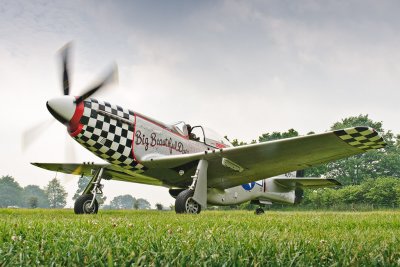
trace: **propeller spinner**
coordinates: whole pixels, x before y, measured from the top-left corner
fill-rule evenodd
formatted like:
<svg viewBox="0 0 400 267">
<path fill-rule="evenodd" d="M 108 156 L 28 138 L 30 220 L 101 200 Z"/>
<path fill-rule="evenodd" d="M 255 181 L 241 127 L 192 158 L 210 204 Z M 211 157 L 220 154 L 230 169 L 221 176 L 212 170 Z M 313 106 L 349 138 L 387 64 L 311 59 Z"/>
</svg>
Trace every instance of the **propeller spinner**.
<svg viewBox="0 0 400 267">
<path fill-rule="evenodd" d="M 54 98 L 50 100 L 46 103 L 47 108 L 52 115 L 56 119 L 63 124 L 67 124 L 72 118 L 75 112 L 76 107 L 75 98 L 67 95 L 62 97 Z"/>
</svg>

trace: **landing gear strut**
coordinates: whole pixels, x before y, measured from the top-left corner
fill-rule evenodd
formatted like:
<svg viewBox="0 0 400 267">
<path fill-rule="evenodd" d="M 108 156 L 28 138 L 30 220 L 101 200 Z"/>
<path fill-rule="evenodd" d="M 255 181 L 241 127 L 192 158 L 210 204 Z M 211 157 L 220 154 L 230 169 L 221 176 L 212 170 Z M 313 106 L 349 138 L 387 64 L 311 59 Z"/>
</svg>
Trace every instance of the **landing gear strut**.
<svg viewBox="0 0 400 267">
<path fill-rule="evenodd" d="M 206 207 L 207 201 L 207 172 L 208 162 L 205 160 L 200 160 L 197 167 L 196 172 L 192 177 L 193 181 L 190 187 L 178 194 L 176 198 L 175 205 L 175 209 L 176 213 L 186 213 L 197 214 L 201 212 L 201 207 Z"/>
<path fill-rule="evenodd" d="M 100 182 L 101 182 L 103 171 L 103 167 L 97 170 L 87 186 L 80 197 L 76 200 L 74 206 L 74 210 L 75 214 L 97 214 L 99 205 L 96 199 L 96 195 L 103 194 L 102 190 L 103 186 Z"/>
</svg>

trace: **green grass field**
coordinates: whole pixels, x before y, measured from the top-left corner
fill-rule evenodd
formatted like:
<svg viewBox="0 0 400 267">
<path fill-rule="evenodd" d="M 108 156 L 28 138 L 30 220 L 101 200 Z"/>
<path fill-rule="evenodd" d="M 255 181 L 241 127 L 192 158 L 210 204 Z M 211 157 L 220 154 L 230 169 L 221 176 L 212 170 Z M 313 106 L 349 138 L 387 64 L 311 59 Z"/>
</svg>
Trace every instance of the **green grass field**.
<svg viewBox="0 0 400 267">
<path fill-rule="evenodd" d="M 400 266 L 400 211 L 364 212 L 269 212 L 261 216 L 255 216 L 252 212 L 242 211 L 206 211 L 198 215 L 177 215 L 172 212 L 144 211 L 102 211 L 96 216 L 77 216 L 70 210 L 36 210 L 2 209 L 0 213 L 0 266 L 65 265 L 120 266 L 141 265 L 158 266 L 173 265 L 183 266 L 212 265 L 241 266 L 245 265 L 258 266 L 359 266 Z"/>
</svg>

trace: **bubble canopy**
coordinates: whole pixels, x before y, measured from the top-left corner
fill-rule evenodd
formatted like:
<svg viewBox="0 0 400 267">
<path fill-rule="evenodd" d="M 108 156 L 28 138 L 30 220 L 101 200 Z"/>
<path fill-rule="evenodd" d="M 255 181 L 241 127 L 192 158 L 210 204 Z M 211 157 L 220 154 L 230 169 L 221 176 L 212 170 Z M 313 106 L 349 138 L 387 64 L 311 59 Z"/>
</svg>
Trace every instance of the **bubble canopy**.
<svg viewBox="0 0 400 267">
<path fill-rule="evenodd" d="M 189 136 L 189 132 L 193 134 L 190 139 L 197 141 L 202 142 L 215 147 L 223 146 L 224 147 L 231 147 L 233 146 L 225 137 L 214 130 L 209 128 L 198 125 L 190 126 L 183 121 L 179 121 L 171 124 L 171 128 L 178 133 L 185 136 Z"/>
</svg>

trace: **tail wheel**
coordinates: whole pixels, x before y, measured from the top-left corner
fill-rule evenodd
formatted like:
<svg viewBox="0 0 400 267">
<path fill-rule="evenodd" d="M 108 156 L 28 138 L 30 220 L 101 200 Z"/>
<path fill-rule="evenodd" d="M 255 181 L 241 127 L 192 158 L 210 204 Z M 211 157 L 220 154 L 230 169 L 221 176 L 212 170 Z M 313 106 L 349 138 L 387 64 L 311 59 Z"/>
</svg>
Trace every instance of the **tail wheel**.
<svg viewBox="0 0 400 267">
<path fill-rule="evenodd" d="M 260 215 L 264 214 L 264 210 L 260 207 L 256 209 L 255 212 L 256 215 Z"/>
<path fill-rule="evenodd" d="M 175 209 L 176 213 L 184 213 L 199 214 L 201 211 L 201 205 L 198 203 L 193 199 L 194 191 L 189 189 L 187 189 L 178 194 L 176 198 L 175 205 Z"/>
<path fill-rule="evenodd" d="M 99 205 L 98 204 L 97 200 L 95 199 L 93 204 L 91 208 L 90 206 L 93 198 L 93 195 L 91 194 L 83 194 L 85 195 L 81 195 L 75 202 L 74 209 L 75 214 L 97 214 Z"/>
</svg>

